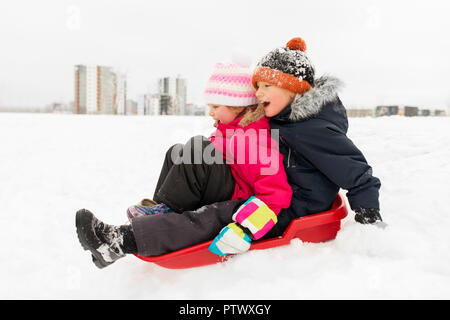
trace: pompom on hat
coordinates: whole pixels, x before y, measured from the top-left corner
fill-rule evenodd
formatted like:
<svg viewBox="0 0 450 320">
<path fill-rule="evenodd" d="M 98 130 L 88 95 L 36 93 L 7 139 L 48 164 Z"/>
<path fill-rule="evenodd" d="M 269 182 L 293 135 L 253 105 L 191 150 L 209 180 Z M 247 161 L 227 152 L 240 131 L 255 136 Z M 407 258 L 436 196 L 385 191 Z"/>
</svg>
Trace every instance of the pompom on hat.
<svg viewBox="0 0 450 320">
<path fill-rule="evenodd" d="M 252 76 L 252 85 L 257 89 L 257 82 L 266 82 L 298 94 L 302 94 L 311 89 L 314 85 L 314 68 L 305 53 L 306 49 L 306 43 L 302 38 L 298 37 L 290 40 L 285 47 L 276 48 L 261 59 L 262 60 L 258 63 Z"/>
<path fill-rule="evenodd" d="M 233 53 L 233 54 L 231 63 L 216 63 L 214 70 L 207 83 L 204 93 L 206 103 L 236 107 L 243 107 L 257 104 L 257 100 L 255 94 L 256 92 L 251 82 L 252 72 L 250 69 L 251 59 L 244 55 L 237 52 Z"/>
</svg>

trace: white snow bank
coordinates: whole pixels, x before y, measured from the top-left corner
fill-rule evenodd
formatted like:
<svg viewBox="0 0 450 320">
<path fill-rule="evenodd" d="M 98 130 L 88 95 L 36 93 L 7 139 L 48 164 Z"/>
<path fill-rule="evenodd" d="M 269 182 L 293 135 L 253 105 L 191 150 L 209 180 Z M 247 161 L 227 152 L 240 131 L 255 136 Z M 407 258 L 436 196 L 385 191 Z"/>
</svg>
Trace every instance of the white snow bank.
<svg viewBox="0 0 450 320">
<path fill-rule="evenodd" d="M 254 251 L 233 258 L 222 264 L 187 270 L 165 269 L 130 256 L 120 260 L 108 268 L 99 271 L 90 260 L 90 255 L 81 248 L 75 233 L 74 218 L 76 210 L 86 207 L 107 223 L 120 224 L 126 221 L 125 208 L 144 197 L 151 197 L 166 149 L 176 142 L 185 142 L 190 136 L 198 134 L 208 135 L 212 130 L 212 121 L 204 117 L 139 117 L 32 114 L 0 114 L 0 249 L 0 299 L 322 299 L 450 299 L 450 211 L 448 206 L 450 173 L 450 137 L 448 133 L 450 118 L 405 118 L 399 117 L 350 119 L 349 136 L 364 153 L 382 183 L 380 199 L 383 219 L 390 225 L 386 230 L 355 224 L 352 212 L 345 220 L 336 240 L 319 244 L 303 243 L 296 239 L 288 246 L 262 251 Z"/>
</svg>

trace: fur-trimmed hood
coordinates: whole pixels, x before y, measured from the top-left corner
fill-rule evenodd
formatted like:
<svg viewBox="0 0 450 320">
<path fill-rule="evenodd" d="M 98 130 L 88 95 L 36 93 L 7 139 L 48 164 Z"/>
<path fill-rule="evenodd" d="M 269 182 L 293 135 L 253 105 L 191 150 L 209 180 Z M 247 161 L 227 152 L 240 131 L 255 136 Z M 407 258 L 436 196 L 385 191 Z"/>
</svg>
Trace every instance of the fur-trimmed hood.
<svg viewBox="0 0 450 320">
<path fill-rule="evenodd" d="M 259 121 L 259 120 L 265 116 L 265 113 L 263 107 L 259 104 L 256 109 L 252 111 L 251 109 L 247 108 L 246 112 L 239 122 L 239 126 L 245 127 L 252 123 Z"/>
<path fill-rule="evenodd" d="M 297 94 L 291 104 L 291 112 L 289 116 L 289 120 L 294 121 L 300 121 L 308 119 L 315 116 L 320 113 L 324 104 L 333 100 L 337 97 L 338 92 L 343 86 L 342 81 L 337 78 L 326 75 L 315 79 L 315 86 L 305 93 L 301 95 Z"/>
</svg>

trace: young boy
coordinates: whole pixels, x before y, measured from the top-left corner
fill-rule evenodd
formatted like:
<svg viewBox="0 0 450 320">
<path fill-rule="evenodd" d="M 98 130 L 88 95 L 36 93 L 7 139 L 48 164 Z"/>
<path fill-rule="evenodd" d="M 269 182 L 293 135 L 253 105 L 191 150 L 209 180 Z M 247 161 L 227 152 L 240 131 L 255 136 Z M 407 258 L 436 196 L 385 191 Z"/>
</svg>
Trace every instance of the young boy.
<svg viewBox="0 0 450 320">
<path fill-rule="evenodd" d="M 340 188 L 348 190 L 347 196 L 352 210 L 356 212 L 355 219 L 359 223 L 370 224 L 382 221 L 379 210 L 379 196 L 380 180 L 372 175 L 372 170 L 362 153 L 346 135 L 348 123 L 345 109 L 337 94 L 342 82 L 335 78 L 327 76 L 315 78 L 313 66 L 305 53 L 307 44 L 300 38 L 294 38 L 284 47 L 275 49 L 262 58 L 255 69 L 252 79 L 253 84 L 257 90 L 258 101 L 263 105 L 266 116 L 270 118 L 270 128 L 279 130 L 280 140 L 280 151 L 283 155 L 288 180 L 294 192 L 290 207 L 279 213 L 278 222 L 268 235 L 270 237 L 281 235 L 291 221 L 296 218 L 328 210 L 336 198 Z"/>
</svg>

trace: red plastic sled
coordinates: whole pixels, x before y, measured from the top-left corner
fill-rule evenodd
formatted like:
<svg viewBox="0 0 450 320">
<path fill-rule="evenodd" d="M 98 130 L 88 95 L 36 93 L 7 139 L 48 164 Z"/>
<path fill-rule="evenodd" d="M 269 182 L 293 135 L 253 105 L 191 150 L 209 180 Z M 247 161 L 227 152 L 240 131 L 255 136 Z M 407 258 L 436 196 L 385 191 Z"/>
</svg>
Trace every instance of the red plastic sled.
<svg viewBox="0 0 450 320">
<path fill-rule="evenodd" d="M 281 237 L 255 241 L 251 245 L 250 250 L 258 250 L 271 248 L 288 244 L 294 238 L 298 238 L 305 242 L 311 242 L 315 243 L 322 242 L 334 239 L 340 229 L 341 220 L 347 216 L 348 212 L 343 196 L 339 194 L 332 207 L 329 211 L 324 212 L 296 219 L 292 221 Z M 136 256 L 145 261 L 154 263 L 166 268 L 175 269 L 179 269 L 196 267 L 213 264 L 227 260 L 230 255 L 224 256 L 218 256 L 207 249 L 213 240 L 158 256 Z"/>
</svg>

